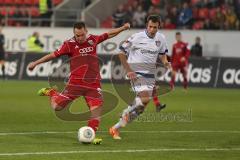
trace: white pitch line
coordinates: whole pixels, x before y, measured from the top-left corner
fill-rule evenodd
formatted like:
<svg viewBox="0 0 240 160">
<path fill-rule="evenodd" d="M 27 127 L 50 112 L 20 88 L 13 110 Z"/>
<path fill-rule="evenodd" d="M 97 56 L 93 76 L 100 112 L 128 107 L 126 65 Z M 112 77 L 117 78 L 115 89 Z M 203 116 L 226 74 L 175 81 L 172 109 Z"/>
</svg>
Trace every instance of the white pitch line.
<svg viewBox="0 0 240 160">
<path fill-rule="evenodd" d="M 66 134 L 75 133 L 78 131 L 36 131 L 34 132 L 9 132 L 3 133 L 3 132 L 1 133 L 0 131 L 0 136 L 16 135 L 28 135 L 43 134 Z"/>
<path fill-rule="evenodd" d="M 177 130 L 173 131 L 169 130 L 161 131 L 134 131 L 128 130 L 130 131 L 120 131 L 123 133 L 235 133 L 239 134 L 240 132 L 240 131 L 235 130 L 224 131 L 219 130 L 213 131 L 215 130 L 192 130 L 186 131 L 188 130 Z M 1 133 L 0 131 L 0 136 L 20 135 L 29 135 L 46 134 L 68 134 L 77 133 L 77 131 L 35 131 L 33 132 L 3 132 Z M 108 131 L 99 131 L 97 132 L 104 133 L 108 133 Z"/>
<path fill-rule="evenodd" d="M 0 156 L 18 156 L 35 155 L 45 155 L 64 154 L 68 154 L 87 153 L 127 153 L 146 152 L 174 152 L 172 151 L 179 152 L 196 151 L 205 152 L 224 151 L 240 151 L 240 148 L 158 148 L 156 149 L 138 149 L 134 150 L 130 149 L 124 150 L 90 150 L 68 151 L 64 151 L 46 152 L 28 152 L 10 153 L 0 153 Z"/>
</svg>

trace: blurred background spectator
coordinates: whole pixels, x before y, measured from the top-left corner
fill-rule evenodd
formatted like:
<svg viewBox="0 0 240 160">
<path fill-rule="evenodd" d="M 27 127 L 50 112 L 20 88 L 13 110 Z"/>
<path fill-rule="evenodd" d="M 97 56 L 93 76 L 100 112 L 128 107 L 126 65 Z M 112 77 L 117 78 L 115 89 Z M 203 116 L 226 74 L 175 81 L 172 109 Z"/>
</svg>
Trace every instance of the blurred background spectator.
<svg viewBox="0 0 240 160">
<path fill-rule="evenodd" d="M 27 43 L 28 46 L 27 51 L 32 53 L 43 52 L 43 48 L 44 46 L 42 42 L 40 41 L 39 36 L 40 36 L 38 32 L 35 32 L 28 38 Z"/>
<path fill-rule="evenodd" d="M 147 15 L 146 11 L 144 11 L 142 6 L 140 4 L 137 8 L 137 10 L 138 11 L 134 12 L 132 22 L 134 24 L 132 24 L 134 28 L 144 28 L 145 24 L 145 19 Z"/>
<path fill-rule="evenodd" d="M 107 28 L 118 27 L 126 22 L 130 22 L 134 28 L 144 28 L 146 17 L 151 14 L 156 14 L 160 16 L 162 21 L 161 27 L 164 29 L 182 29 L 205 30 L 240 30 L 240 0 L 126 0 L 128 2 L 120 4 L 114 13 L 112 10 L 108 17 L 100 20 L 96 18 L 94 19 L 100 23 L 97 27 L 103 27 Z M 40 23 L 44 26 L 50 26 L 49 20 L 51 20 L 51 25 L 54 26 L 60 25 L 64 26 L 81 18 L 81 11 L 82 11 L 95 0 L 82 0 L 78 2 L 84 4 L 81 9 L 77 8 L 76 10 L 62 7 L 64 8 L 58 9 L 67 1 L 59 0 L 14 0 L 8 1 L 4 0 L 0 2 L 0 23 L 9 26 L 39 26 Z M 68 14 L 69 16 L 63 17 Z"/>
<path fill-rule="evenodd" d="M 163 29 L 193 29 L 198 30 L 202 29 L 209 30 L 239 30 L 240 8 L 240 0 L 180 0 L 182 1 L 176 0 L 131 0 L 125 5 L 121 5 L 120 9 L 113 15 L 113 21 L 118 24 L 113 26 L 118 26 L 127 21 L 131 21 L 133 28 L 144 28 L 145 24 L 146 17 L 150 14 L 156 14 L 161 16 L 162 20 L 162 25 L 161 25 Z M 116 13 L 121 13 L 120 16 L 122 18 L 116 18 Z"/>
<path fill-rule="evenodd" d="M 196 57 L 202 57 L 202 48 L 201 41 L 200 37 L 196 37 L 195 39 L 195 43 L 191 48 L 191 54 L 189 55 Z"/>
<path fill-rule="evenodd" d="M 50 20 L 52 13 L 52 1 L 50 0 L 39 0 L 39 6 L 40 16 L 42 20 L 41 21 L 41 26 L 50 26 L 50 22 L 51 18 Z"/>
<path fill-rule="evenodd" d="M 117 9 L 115 13 L 114 13 L 112 17 L 113 17 L 113 26 L 115 27 L 119 27 L 123 25 L 128 19 L 126 10 L 125 10 L 123 5 L 120 5 Z"/>
</svg>

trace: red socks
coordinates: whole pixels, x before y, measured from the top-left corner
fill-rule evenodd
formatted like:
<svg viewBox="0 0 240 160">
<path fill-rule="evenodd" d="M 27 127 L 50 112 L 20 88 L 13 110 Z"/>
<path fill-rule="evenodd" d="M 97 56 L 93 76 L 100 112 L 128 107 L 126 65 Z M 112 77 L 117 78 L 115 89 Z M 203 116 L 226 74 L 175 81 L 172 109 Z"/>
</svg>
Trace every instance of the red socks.
<svg viewBox="0 0 240 160">
<path fill-rule="evenodd" d="M 98 129 L 100 121 L 99 119 L 90 119 L 88 122 L 88 126 L 90 127 L 96 132 Z"/>
<path fill-rule="evenodd" d="M 155 106 L 159 106 L 160 104 L 160 102 L 157 96 L 155 96 L 153 97 L 153 101 L 155 105 Z"/>
</svg>

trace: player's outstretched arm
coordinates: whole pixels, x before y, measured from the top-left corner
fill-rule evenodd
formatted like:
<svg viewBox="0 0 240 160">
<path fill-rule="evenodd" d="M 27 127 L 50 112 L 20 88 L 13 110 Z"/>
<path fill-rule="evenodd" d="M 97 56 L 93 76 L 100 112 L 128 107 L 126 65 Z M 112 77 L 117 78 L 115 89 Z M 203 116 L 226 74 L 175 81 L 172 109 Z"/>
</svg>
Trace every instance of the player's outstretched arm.
<svg viewBox="0 0 240 160">
<path fill-rule="evenodd" d="M 161 56 L 161 60 L 163 64 L 163 65 L 171 71 L 172 71 L 171 63 L 169 61 L 168 63 L 167 56 L 168 55 L 163 55 Z"/>
<path fill-rule="evenodd" d="M 30 63 L 27 68 L 30 70 L 33 70 L 37 65 L 42 63 L 47 62 L 55 58 L 56 57 L 54 53 L 50 53 L 52 54 L 49 54 L 37 60 Z"/>
<path fill-rule="evenodd" d="M 108 32 L 108 38 L 110 38 L 114 37 L 123 31 L 128 30 L 126 29 L 130 29 L 130 24 L 129 23 L 125 23 L 124 25 L 118 28 L 113 29 Z"/>
<path fill-rule="evenodd" d="M 136 73 L 133 71 L 127 61 L 127 58 L 125 53 L 120 52 L 118 55 L 121 62 L 127 73 L 127 77 L 132 80 L 136 79 L 137 77 Z"/>
</svg>

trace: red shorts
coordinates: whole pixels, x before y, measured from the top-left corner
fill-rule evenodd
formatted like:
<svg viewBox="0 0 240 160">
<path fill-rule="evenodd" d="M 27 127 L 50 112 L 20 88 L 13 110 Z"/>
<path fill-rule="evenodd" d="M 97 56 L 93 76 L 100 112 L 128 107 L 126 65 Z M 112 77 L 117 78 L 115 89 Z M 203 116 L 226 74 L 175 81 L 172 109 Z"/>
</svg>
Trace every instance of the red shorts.
<svg viewBox="0 0 240 160">
<path fill-rule="evenodd" d="M 82 96 L 84 97 L 87 104 L 90 109 L 93 107 L 100 106 L 102 106 L 103 102 L 103 99 L 101 91 L 101 87 L 100 82 L 93 83 L 92 82 L 91 87 L 83 85 L 81 85 L 78 83 L 69 82 L 61 93 L 56 96 L 52 97 L 55 102 L 60 106 L 65 107 L 74 100 L 79 97 Z"/>
</svg>

